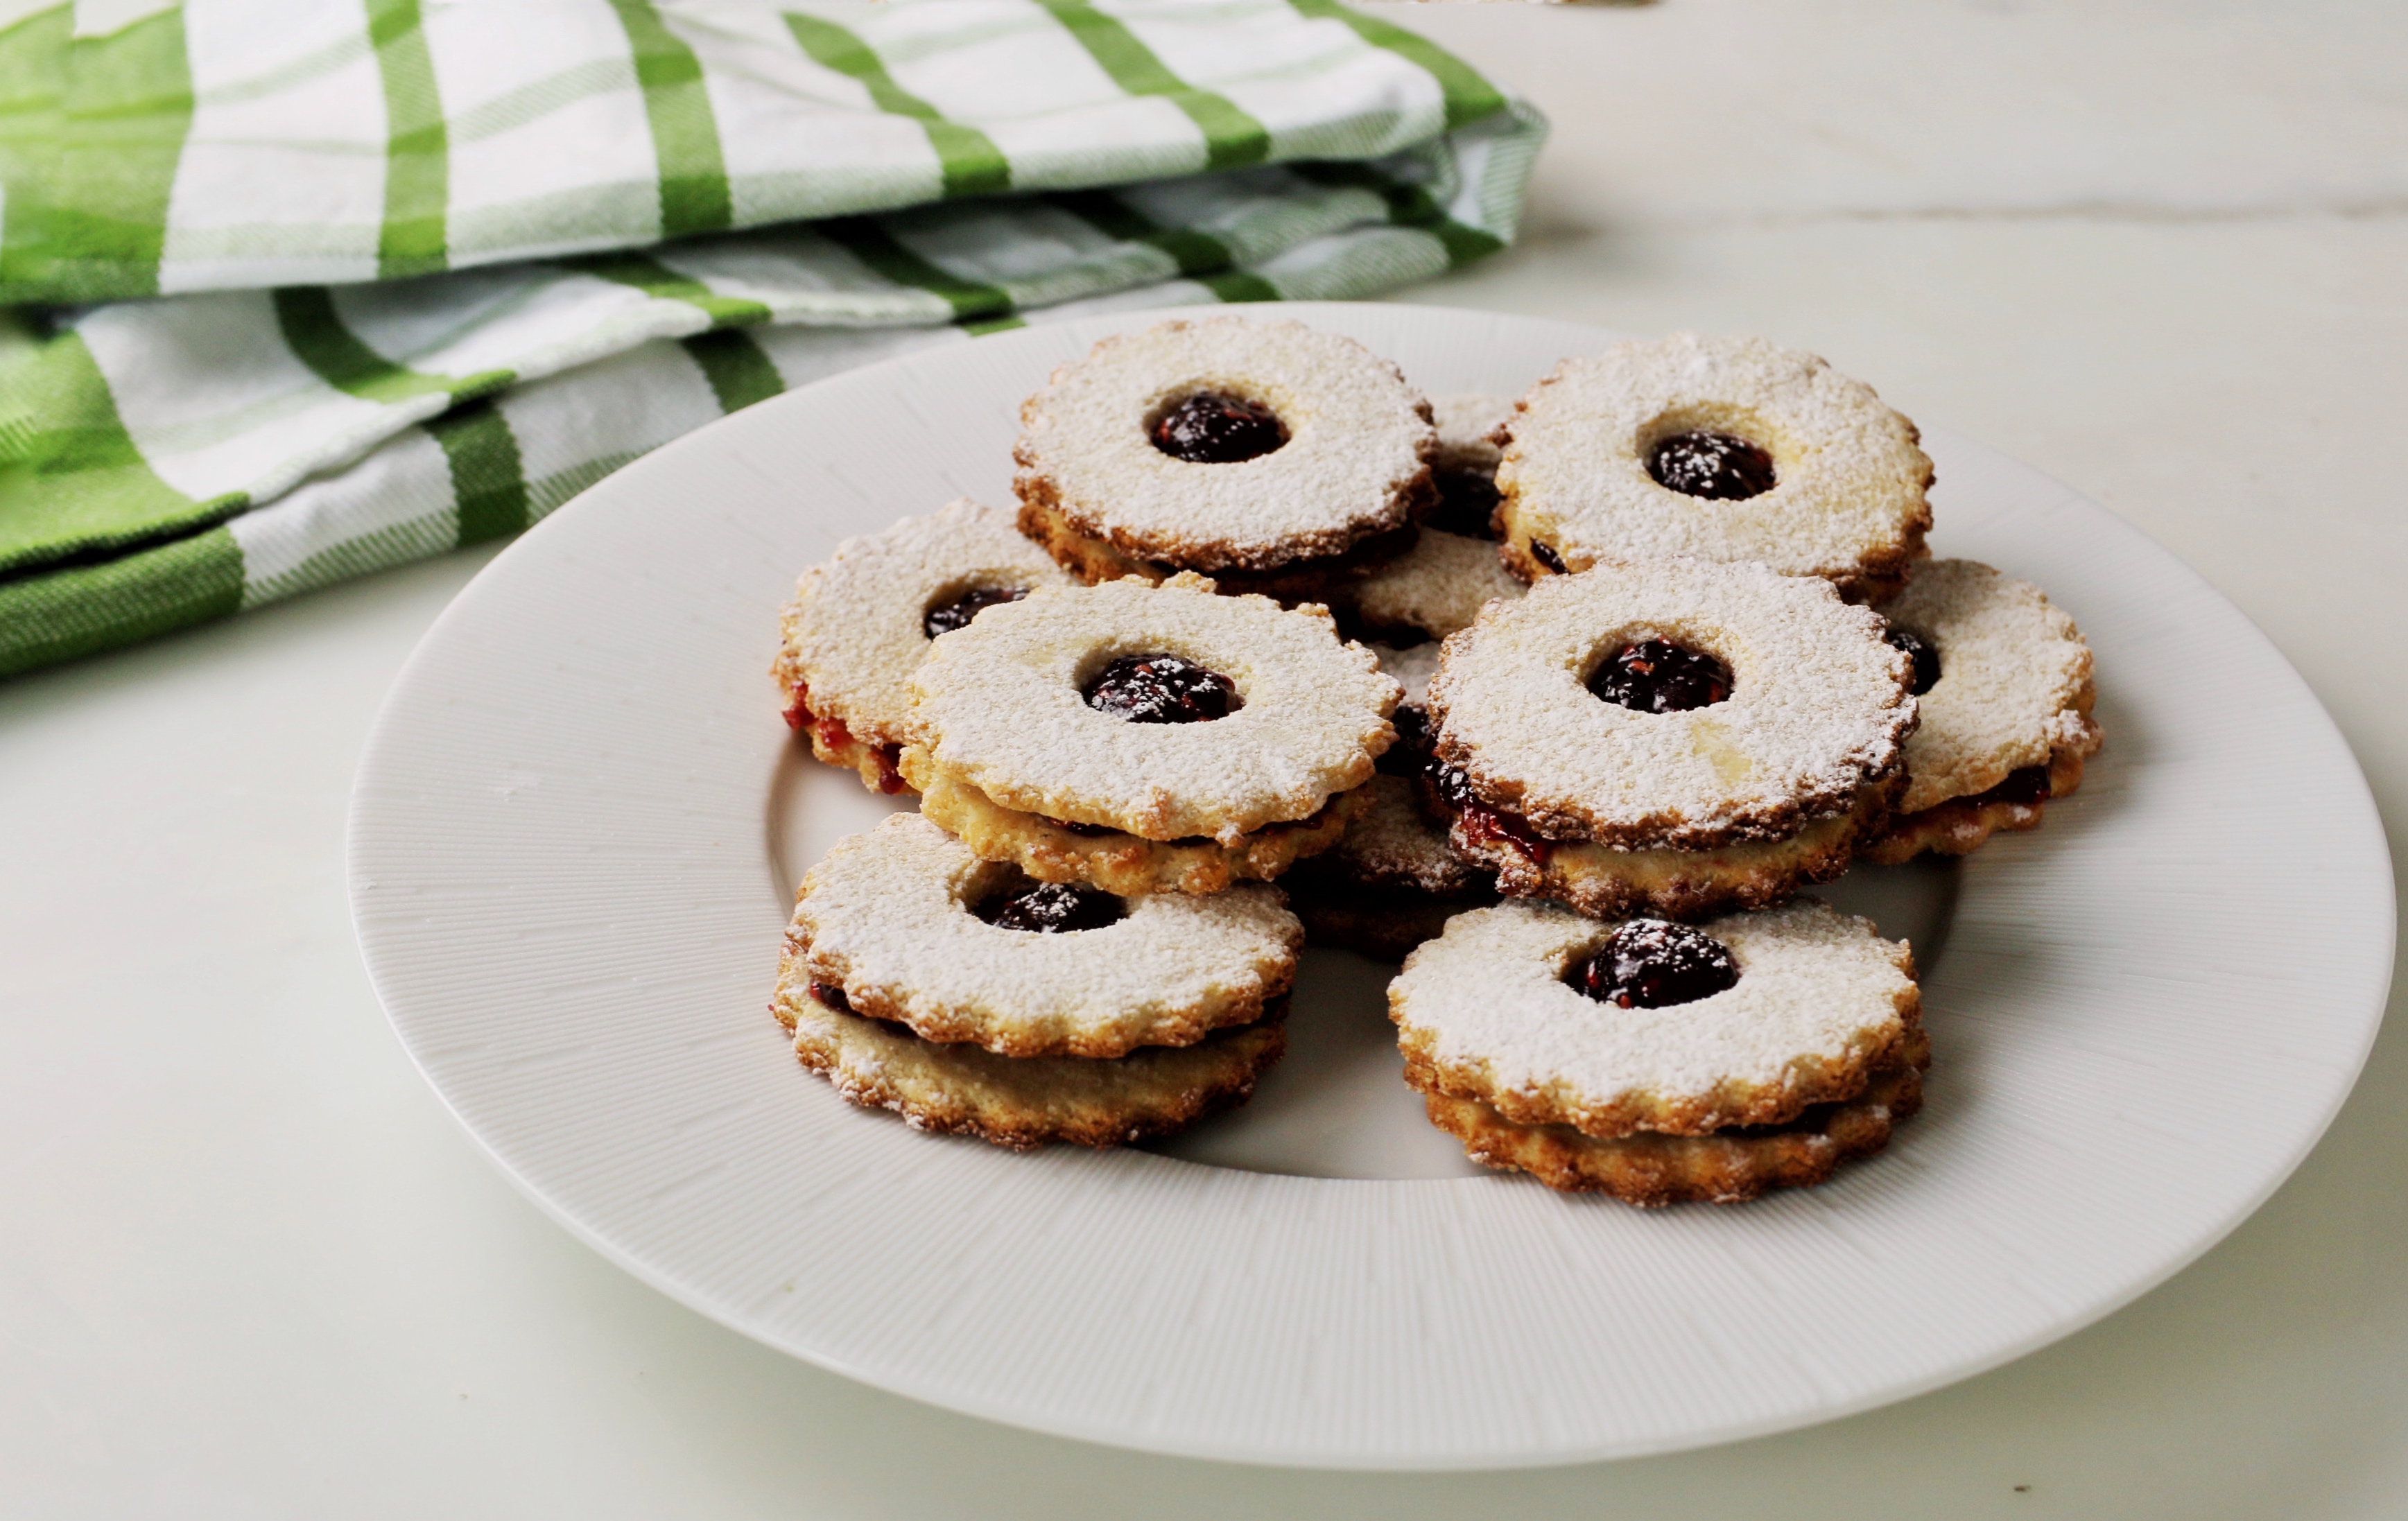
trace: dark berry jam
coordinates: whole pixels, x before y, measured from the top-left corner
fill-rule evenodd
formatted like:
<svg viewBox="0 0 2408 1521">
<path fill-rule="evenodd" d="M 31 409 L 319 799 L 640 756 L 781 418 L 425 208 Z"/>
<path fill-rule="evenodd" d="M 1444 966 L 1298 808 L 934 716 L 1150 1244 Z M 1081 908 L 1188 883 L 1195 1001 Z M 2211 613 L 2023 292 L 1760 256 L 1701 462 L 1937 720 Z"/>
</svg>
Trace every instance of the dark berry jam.
<svg viewBox="0 0 2408 1521">
<path fill-rule="evenodd" d="M 1491 476 L 1484 472 L 1467 469 L 1438 470 L 1434 475 L 1439 504 L 1426 521 L 1426 527 L 1481 540 L 1498 538 L 1492 519 L 1501 497 Z"/>
<path fill-rule="evenodd" d="M 1600 699 L 1647 713 L 1669 713 L 1708 707 L 1724 701 L 1731 695 L 1732 678 L 1728 668 L 1713 657 L 1657 639 L 1625 647 L 1602 666 L 1589 682 L 1589 690 Z"/>
<path fill-rule="evenodd" d="M 924 615 L 924 633 L 931 639 L 968 625 L 978 613 L 990 607 L 1015 602 L 1028 595 L 1025 588 L 973 588 L 946 603 L 929 608 Z"/>
<path fill-rule="evenodd" d="M 1746 499 L 1769 491 L 1777 483 L 1773 463 L 1768 452 L 1743 439 L 1719 433 L 1698 431 L 1677 435 L 1658 442 L 1649 455 L 1648 469 L 1653 480 L 1666 488 L 1696 497 L 1722 500 Z"/>
<path fill-rule="evenodd" d="M 1731 988 L 1739 979 L 1739 969 L 1725 945 L 1690 926 L 1655 919 L 1635 919 L 1617 927 L 1597 953 L 1574 969 L 1568 981 L 1590 997 L 1623 1008 L 1660 1008 L 1699 1000 Z"/>
<path fill-rule="evenodd" d="M 1074 835 L 1086 838 L 1096 838 L 1119 832 L 1110 825 L 1063 820 L 1048 820 L 1057 826 Z"/>
<path fill-rule="evenodd" d="M 1206 722 L 1223 718 L 1239 707 L 1235 686 L 1228 679 L 1199 665 L 1168 653 L 1121 656 L 1110 662 L 1082 693 L 1089 707 L 1133 723 L 1159 724 Z"/>
<path fill-rule="evenodd" d="M 2043 765 L 2018 768 L 2012 772 L 2001 782 L 1971 799 L 1974 803 L 2004 802 L 2028 805 L 2043 801 L 2050 796 L 2049 768 Z"/>
<path fill-rule="evenodd" d="M 854 1012 L 841 986 L 824 983 L 814 981 L 809 985 L 811 997 L 825 1007 L 840 1012 L 850 1013 Z"/>
<path fill-rule="evenodd" d="M 999 927 L 1025 932 L 1060 933 L 1102 928 L 1119 921 L 1125 911 L 1121 898 L 1082 883 L 1039 883 L 990 900 L 976 911 L 981 918 Z"/>
<path fill-rule="evenodd" d="M 1532 557 L 1541 566 L 1552 573 L 1566 574 L 1566 566 L 1555 550 L 1549 544 L 1535 539 L 1530 541 L 1529 549 Z"/>
<path fill-rule="evenodd" d="M 1237 463 L 1273 452 L 1289 440 L 1287 431 L 1269 407 L 1227 394 L 1203 393 L 1184 397 L 1154 423 L 1150 438 L 1158 451 L 1190 463 Z"/>
<path fill-rule="evenodd" d="M 1928 692 L 1941 677 L 1941 664 L 1936 647 L 1904 629 L 1893 627 L 1885 631 L 1885 638 L 1889 645 L 1909 656 L 1912 662 L 1911 694 L 1919 696 Z"/>
<path fill-rule="evenodd" d="M 1429 763 L 1426 716 L 1423 710 L 1400 705 L 1392 715 L 1392 723 L 1398 733 L 1397 741 L 1375 761 L 1376 768 L 1383 774 L 1410 778 L 1420 773 Z"/>
</svg>

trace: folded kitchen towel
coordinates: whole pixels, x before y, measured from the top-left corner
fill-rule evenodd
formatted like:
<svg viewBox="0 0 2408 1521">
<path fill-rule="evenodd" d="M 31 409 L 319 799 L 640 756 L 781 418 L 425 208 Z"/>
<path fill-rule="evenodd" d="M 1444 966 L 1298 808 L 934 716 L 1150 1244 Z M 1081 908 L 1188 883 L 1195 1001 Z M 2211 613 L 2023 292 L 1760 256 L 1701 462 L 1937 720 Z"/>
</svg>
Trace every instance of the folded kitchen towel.
<svg viewBox="0 0 2408 1521">
<path fill-rule="evenodd" d="M 360 12 L 317 0 L 120 4 L 43 11 L 0 33 L 0 289 L 9 300 L 101 304 L 32 309 L 35 337 L 0 363 L 0 675 L 112 646 L 524 526 L 615 466 L 725 411 L 863 361 L 1006 326 L 1127 306 L 1367 294 L 1442 271 L 1510 241 L 1543 123 L 1533 110 L 1414 35 L 1328 0 L 905 0 L 850 6 L 731 0 L 512 0 L 509 5 L 372 0 Z"/>
</svg>

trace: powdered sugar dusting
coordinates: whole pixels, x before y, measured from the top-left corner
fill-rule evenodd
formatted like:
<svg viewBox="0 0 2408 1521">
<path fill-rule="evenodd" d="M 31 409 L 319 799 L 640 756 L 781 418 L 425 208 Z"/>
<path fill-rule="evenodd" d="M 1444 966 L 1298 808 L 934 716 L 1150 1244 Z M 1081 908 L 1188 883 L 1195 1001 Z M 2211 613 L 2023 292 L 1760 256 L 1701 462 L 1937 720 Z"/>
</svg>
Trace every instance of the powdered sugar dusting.
<svg viewBox="0 0 2408 1521">
<path fill-rule="evenodd" d="M 1506 570 L 1494 543 L 1424 527 L 1412 550 L 1396 559 L 1372 568 L 1347 591 L 1347 598 L 1360 622 L 1373 630 L 1412 629 L 1436 639 L 1470 624 L 1486 603 L 1496 598 L 1515 599 L 1525 595 L 1526 587 Z"/>
<path fill-rule="evenodd" d="M 1932 561 L 1915 568 L 1905 590 L 1880 610 L 1892 624 L 1932 643 L 1941 660 L 1941 678 L 1919 700 L 1921 724 L 1905 747 L 1908 786 L 1899 809 L 1911 813 L 1988 790 L 2019 768 L 2046 765 L 2057 753 L 2088 755 L 2100 747 L 2100 730 L 2087 715 L 2093 700 L 2093 657 L 2070 614 L 2050 603 L 2041 589 L 1974 561 Z"/>
<path fill-rule="evenodd" d="M 1125 553 L 1184 568 L 1264 570 L 1342 552 L 1360 539 L 1398 527 L 1428 489 L 1428 459 L 1437 445 L 1426 402 L 1394 366 L 1351 339 L 1290 323 L 1260 323 L 1226 317 L 1166 323 L 1141 333 L 1107 337 L 1083 358 L 1067 363 L 1024 406 L 1015 489 L 1025 503 L 1057 510 L 1083 534 L 1107 540 Z M 1167 405 L 1201 391 L 1231 394 L 1269 406 L 1288 430 L 1289 440 L 1275 452 L 1232 464 L 1196 464 L 1154 449 L 1146 428 Z"/>
<path fill-rule="evenodd" d="M 1601 946 L 1614 927 L 1551 906 L 1512 903 L 1455 916 L 1440 938 L 1415 950 L 1391 988 L 1392 1017 L 1445 1071 L 1482 1075 L 1493 1095 L 1574 1111 L 1606 1111 L 1641 1098 L 1655 1105 L 1705 1104 L 1734 1087 L 1779 1089 L 1789 1083 L 1801 1060 L 1844 1066 L 1898 1041 L 1902 1032 L 1901 1001 L 1914 986 L 1904 948 L 1877 937 L 1870 923 L 1806 898 L 1781 909 L 1716 919 L 1698 927 L 1727 947 L 1742 971 L 1733 987 L 1706 998 L 1659 1009 L 1624 1008 L 1589 998 L 1563 981 L 1570 968 Z"/>
<path fill-rule="evenodd" d="M 1607 566 L 1578 575 L 1546 578 L 1522 601 L 1491 603 L 1473 626 L 1447 638 L 1427 700 L 1441 758 L 1466 768 L 1482 797 L 1520 813 L 1546 834 L 1630 848 L 1698 849 L 1744 839 L 1784 839 L 1810 821 L 1855 808 L 1861 788 L 1893 770 L 1916 717 L 1906 657 L 1884 642 L 1881 617 L 1842 602 L 1828 581 L 1779 575 L 1763 566 L 1677 559 Z M 1596 698 L 1584 684 L 1598 665 L 1627 644 L 1656 637 L 1722 660 L 1734 676 L 1728 700 L 1685 712 L 1648 714 Z"/>
<path fill-rule="evenodd" d="M 1573 570 L 1600 560 L 1671 555 L 1761 561 L 1782 571 L 1850 581 L 1894 574 L 1917 553 L 1930 519 L 1925 493 L 1933 473 L 1913 424 L 1881 402 L 1870 387 L 1834 372 L 1821 358 L 1753 338 L 1676 333 L 1661 340 L 1624 342 L 1595 357 L 1567 359 L 1519 400 L 1497 478 L 1513 532 L 1547 541 Z M 1752 441 L 1773 457 L 1778 482 L 1770 491 L 1742 500 L 1705 500 L 1660 486 L 1648 474 L 1647 456 L 1661 438 L 1694 430 L 1727 433 Z"/>
<path fill-rule="evenodd" d="M 1291 611 L 1260 595 L 1221 596 L 1201 578 L 1182 574 L 1154 588 L 1133 579 L 1090 587 L 1039 592 L 1021 602 L 986 610 L 971 626 L 938 641 L 916 674 L 911 735 L 937 768 L 967 782 L 1001 806 L 1058 820 L 1110 825 L 1154 840 L 1209 835 L 1229 840 L 1267 825 L 1307 818 L 1335 794 L 1361 784 L 1396 735 L 1387 720 L 1400 693 L 1368 649 L 1340 640 L 1327 610 L 1312 603 Z M 1233 681 L 1243 705 L 1228 716 L 1207 724 L 1131 724 L 1087 707 L 1081 686 L 1114 656 L 1157 653 L 1180 655 Z"/>
<path fill-rule="evenodd" d="M 930 604 L 975 588 L 1069 587 L 1076 581 L 1016 531 L 1012 515 L 962 498 L 927 516 L 905 519 L 880 534 L 845 539 L 829 562 L 806 569 L 781 613 L 783 646 L 777 674 L 790 696 L 797 682 L 808 683 L 812 712 L 841 720 L 853 734 L 877 743 L 899 743 L 912 702 L 910 676 L 930 645 L 922 622 Z"/>
<path fill-rule="evenodd" d="M 1126 917 L 1104 928 L 1055 934 L 1015 931 L 987 924 L 969 911 L 974 901 L 1011 878 L 1010 868 L 980 861 L 969 849 L 918 814 L 896 814 L 870 832 L 843 839 L 805 876 L 793 920 L 815 979 L 841 986 L 854 1002 L 888 1011 L 924 1033 L 963 1040 L 965 1025 L 977 1026 L 979 1044 L 1024 1051 L 1032 1044 L 1099 1056 L 1151 1043 L 1188 1043 L 1217 1026 L 1248 1021 L 1291 983 L 1303 931 L 1276 889 L 1249 882 L 1209 897 L 1162 893 L 1128 899 Z"/>
</svg>

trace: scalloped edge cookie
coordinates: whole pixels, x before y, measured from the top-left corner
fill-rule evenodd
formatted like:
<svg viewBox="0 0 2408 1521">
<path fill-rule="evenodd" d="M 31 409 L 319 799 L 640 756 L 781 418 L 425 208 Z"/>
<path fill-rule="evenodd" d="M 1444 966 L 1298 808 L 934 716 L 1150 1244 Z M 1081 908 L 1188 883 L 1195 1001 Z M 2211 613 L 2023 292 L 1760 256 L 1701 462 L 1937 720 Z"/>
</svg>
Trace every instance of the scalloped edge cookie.
<svg viewBox="0 0 2408 1521">
<path fill-rule="evenodd" d="M 1000 927 L 977 916 L 973 907 L 1015 882 L 1010 865 L 983 861 L 925 817 L 902 812 L 838 843 L 804 876 L 787 933 L 783 961 L 840 994 L 848 1012 L 902 1024 L 933 1042 L 974 1044 L 1004 1056 L 1116 1057 L 1141 1047 L 1194 1044 L 1215 1029 L 1251 1023 L 1292 986 L 1303 929 L 1276 889 L 1249 885 L 1209 897 L 1159 895 L 1131 897 L 1120 921 L 1096 928 L 1054 934 Z"/>
<path fill-rule="evenodd" d="M 1881 402 L 1871 388 L 1838 373 L 1818 356 L 1756 339 L 1677 332 L 1658 340 L 1627 340 L 1596 356 L 1566 359 L 1525 394 L 1501 433 L 1503 457 L 1497 473 L 1507 564 L 1524 579 L 1578 571 L 1600 562 L 1676 555 L 1764 563 L 1783 573 L 1828 579 L 1853 601 L 1887 595 L 1924 552 L 1933 470 L 1914 423 Z M 1756 496 L 1728 501 L 1689 496 L 1658 484 L 1648 472 L 1648 454 L 1666 437 L 1701 428 L 1744 438 L 1772 455 L 1778 483 Z"/>
<path fill-rule="evenodd" d="M 1023 431 L 1014 448 L 1016 495 L 1024 504 L 1130 559 L 1192 570 L 1264 572 L 1343 555 L 1364 541 L 1409 525 L 1435 500 L 1429 461 L 1437 447 L 1430 405 L 1394 365 L 1353 339 L 1290 321 L 1265 323 L 1226 316 L 1165 322 L 1141 332 L 1107 337 L 1082 358 L 1065 362 L 1022 407 Z M 1226 464 L 1188 463 L 1154 448 L 1147 430 L 1168 404 L 1202 391 L 1239 395 L 1271 408 L 1288 433 L 1287 442 L 1268 454 Z"/>
<path fill-rule="evenodd" d="M 1851 1099 L 1866 1086 L 1869 1072 L 1893 1065 L 1920 1020 L 1920 998 L 1910 950 L 1881 938 L 1870 922 L 1809 898 L 1771 911 L 1724 916 L 1698 927 L 1721 942 L 1741 969 L 1737 983 L 1709 997 L 1661 1009 L 1621 1009 L 1591 999 L 1564 983 L 1570 968 L 1600 947 L 1618 926 L 1552 908 L 1513 902 L 1452 918 L 1440 939 L 1416 949 L 1390 987 L 1391 1015 L 1414 1088 L 1480 1101 L 1518 1125 L 1565 1125 L 1605 1140 L 1641 1130 L 1696 1136 L 1735 1126 L 1784 1125 L 1813 1104 Z"/>
</svg>

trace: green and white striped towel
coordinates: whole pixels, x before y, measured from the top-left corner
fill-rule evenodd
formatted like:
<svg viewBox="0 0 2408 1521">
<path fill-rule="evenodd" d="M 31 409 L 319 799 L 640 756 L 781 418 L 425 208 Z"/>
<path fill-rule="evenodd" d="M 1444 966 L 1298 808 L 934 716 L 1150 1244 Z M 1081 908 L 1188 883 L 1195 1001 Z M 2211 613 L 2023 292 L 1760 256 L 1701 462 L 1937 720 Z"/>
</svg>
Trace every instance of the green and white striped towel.
<svg viewBox="0 0 2408 1521">
<path fill-rule="evenodd" d="M 1423 39 L 1326 0 L 904 0 L 878 6 L 545 0 L 455 7 L 379 0 L 349 18 L 325 2 L 194 4 L 77 37 L 63 8 L 0 32 L 0 171 L 7 188 L 0 286 L 18 298 L 206 291 L 53 312 L 49 334 L 0 366 L 0 675 L 104 648 L 522 527 L 615 466 L 727 410 L 874 357 L 1102 307 L 1365 294 L 1443 270 L 1511 240 L 1541 121 Z"/>
</svg>

